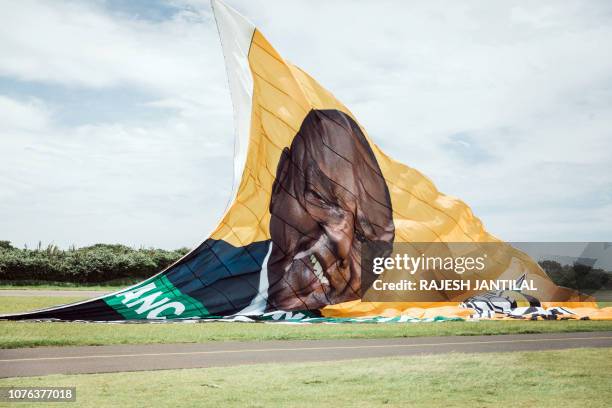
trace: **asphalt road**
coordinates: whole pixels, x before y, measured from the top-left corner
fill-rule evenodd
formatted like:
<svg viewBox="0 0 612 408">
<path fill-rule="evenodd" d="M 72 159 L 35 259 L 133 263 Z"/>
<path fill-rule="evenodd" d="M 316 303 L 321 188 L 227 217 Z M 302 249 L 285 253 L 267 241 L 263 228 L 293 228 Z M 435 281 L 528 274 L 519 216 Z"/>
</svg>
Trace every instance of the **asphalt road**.
<svg viewBox="0 0 612 408">
<path fill-rule="evenodd" d="M 75 347 L 50 347 L 0 350 L 0 377 L 16 377 L 58 374 L 94 373 L 207 367 L 230 366 L 247 364 L 345 360 L 350 359 L 458 352 L 468 353 L 481 352 L 501 352 L 547 350 L 587 347 L 612 347 L 612 331 L 607 332 L 539 334 L 519 335 L 427 337 L 392 339 L 317 340 L 248 342 L 215 342 L 195 344 L 132 345 Z"/>
</svg>

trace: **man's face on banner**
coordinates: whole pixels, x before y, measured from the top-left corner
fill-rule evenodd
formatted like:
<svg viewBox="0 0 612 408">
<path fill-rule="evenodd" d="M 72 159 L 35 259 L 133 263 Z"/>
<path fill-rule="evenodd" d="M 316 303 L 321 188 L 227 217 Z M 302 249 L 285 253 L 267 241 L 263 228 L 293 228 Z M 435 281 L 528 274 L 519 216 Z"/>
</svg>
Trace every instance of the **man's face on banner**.
<svg viewBox="0 0 612 408">
<path fill-rule="evenodd" d="M 289 149 L 285 148 L 279 161 L 271 198 L 270 209 L 271 214 L 270 231 L 273 244 L 268 264 L 268 310 L 293 310 L 318 309 L 325 306 L 359 298 L 361 278 L 361 245 L 365 242 L 377 242 L 390 254 L 394 237 L 394 229 L 389 191 L 373 153 L 359 127 L 349 116 L 334 110 L 309 112 Z"/>
</svg>

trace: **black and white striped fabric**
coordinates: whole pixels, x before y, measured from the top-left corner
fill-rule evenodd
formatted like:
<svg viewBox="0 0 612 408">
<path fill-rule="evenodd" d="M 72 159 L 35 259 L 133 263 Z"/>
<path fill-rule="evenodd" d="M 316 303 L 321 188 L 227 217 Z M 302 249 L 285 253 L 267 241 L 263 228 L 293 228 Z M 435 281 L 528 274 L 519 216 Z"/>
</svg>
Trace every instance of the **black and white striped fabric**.
<svg viewBox="0 0 612 408">
<path fill-rule="evenodd" d="M 504 317 L 519 319 L 523 319 L 536 320 L 540 319 L 547 320 L 554 320 L 567 318 L 576 314 L 569 309 L 562 307 L 543 308 L 538 298 L 516 291 L 501 290 L 503 291 L 492 291 L 472 296 L 461 303 L 461 307 L 474 310 L 473 319 L 486 319 Z M 522 275 L 517 281 L 516 286 L 520 287 L 526 276 Z"/>
</svg>

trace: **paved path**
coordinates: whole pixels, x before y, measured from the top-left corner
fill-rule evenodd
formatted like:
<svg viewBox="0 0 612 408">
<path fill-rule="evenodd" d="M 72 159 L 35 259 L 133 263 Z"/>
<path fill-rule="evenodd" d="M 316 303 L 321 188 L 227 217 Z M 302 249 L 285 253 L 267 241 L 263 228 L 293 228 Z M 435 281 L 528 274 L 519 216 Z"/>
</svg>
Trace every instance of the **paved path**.
<svg viewBox="0 0 612 408">
<path fill-rule="evenodd" d="M 0 289 L 0 297 L 7 296 L 30 297 L 72 297 L 93 298 L 112 292 L 109 290 L 44 290 L 20 289 Z"/>
<path fill-rule="evenodd" d="M 74 347 L 45 347 L 29 349 L 0 350 L 0 377 L 34 376 L 61 373 L 70 374 L 209 367 L 264 363 L 282 363 L 343 360 L 350 359 L 458 352 L 498 352 L 548 350 L 584 347 L 612 347 L 612 331 L 607 332 L 539 334 L 523 335 L 428 337 L 392 339 L 319 340 L 247 342 L 215 342 L 195 344 L 133 345 Z"/>
</svg>

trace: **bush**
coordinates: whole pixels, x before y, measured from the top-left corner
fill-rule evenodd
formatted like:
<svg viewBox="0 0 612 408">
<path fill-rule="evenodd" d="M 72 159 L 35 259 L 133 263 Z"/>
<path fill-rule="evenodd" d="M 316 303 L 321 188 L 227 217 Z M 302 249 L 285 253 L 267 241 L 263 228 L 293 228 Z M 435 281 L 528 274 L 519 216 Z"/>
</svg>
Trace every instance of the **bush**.
<svg viewBox="0 0 612 408">
<path fill-rule="evenodd" d="M 604 270 L 591 267 L 591 266 L 576 262 L 572 265 L 562 265 L 558 262 L 550 260 L 538 262 L 542 268 L 548 275 L 555 284 L 569 288 L 587 292 L 599 290 L 607 287 L 611 282 L 610 277 L 610 273 Z"/>
<path fill-rule="evenodd" d="M 122 245 L 98 244 L 86 247 L 62 250 L 54 246 L 32 250 L 28 249 L 20 249 L 12 247 L 8 241 L 0 241 L 0 281 L 16 282 L 21 281 L 37 281 L 83 283 L 101 283 L 119 280 L 131 280 L 147 278 L 166 268 L 189 251 L 185 248 L 172 251 L 158 249 L 135 249 Z"/>
</svg>

